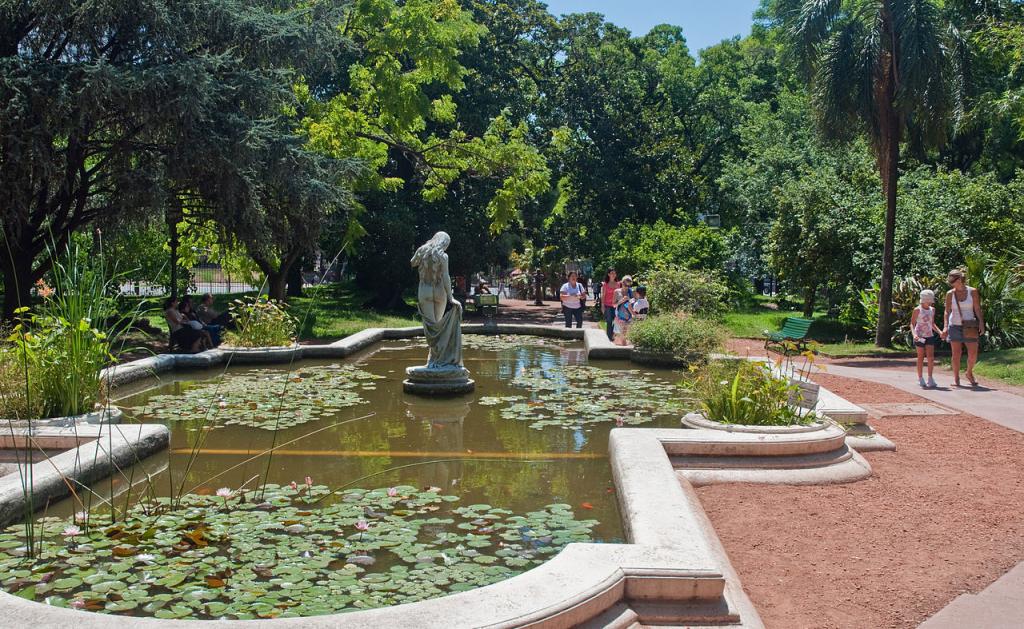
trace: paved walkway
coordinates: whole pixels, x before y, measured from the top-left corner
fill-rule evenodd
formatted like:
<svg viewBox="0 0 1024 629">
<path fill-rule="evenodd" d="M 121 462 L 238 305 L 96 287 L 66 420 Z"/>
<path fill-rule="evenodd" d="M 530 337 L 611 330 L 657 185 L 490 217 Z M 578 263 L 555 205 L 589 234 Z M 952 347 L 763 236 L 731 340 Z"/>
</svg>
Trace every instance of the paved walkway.
<svg viewBox="0 0 1024 629">
<path fill-rule="evenodd" d="M 886 384 L 955 410 L 976 416 L 1019 432 L 1024 432 L 1024 397 L 1011 392 L 985 386 L 975 388 L 955 388 L 950 385 L 951 377 L 947 374 L 941 374 L 940 387 L 936 389 L 922 389 L 918 382 L 914 368 L 890 368 L 883 366 L 856 366 L 856 362 L 843 365 L 833 363 L 825 366 L 826 373 L 839 376 Z M 875 361 L 872 365 L 877 365 L 880 361 Z"/>
<path fill-rule="evenodd" d="M 1020 629 L 1024 623 L 1024 563 L 1023 561 L 999 579 L 977 594 L 962 594 L 933 616 L 920 625 L 918 629 L 961 629 L 972 627 L 991 629 Z"/>
</svg>

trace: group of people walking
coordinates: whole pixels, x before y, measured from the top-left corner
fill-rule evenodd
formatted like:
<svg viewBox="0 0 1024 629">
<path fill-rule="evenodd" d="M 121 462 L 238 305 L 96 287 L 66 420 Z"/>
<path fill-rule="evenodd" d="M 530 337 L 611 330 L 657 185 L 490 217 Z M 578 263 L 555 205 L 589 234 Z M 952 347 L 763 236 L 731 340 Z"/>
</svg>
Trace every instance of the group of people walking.
<svg viewBox="0 0 1024 629">
<path fill-rule="evenodd" d="M 984 317 L 980 295 L 977 289 L 967 285 L 965 271 L 956 268 L 947 275 L 947 281 L 951 288 L 945 295 L 943 325 L 940 329 L 936 321 L 935 294 L 932 290 L 921 290 L 920 303 L 912 313 L 910 325 L 917 354 L 917 373 L 921 388 L 934 388 L 938 386 L 933 377 L 934 363 L 934 352 L 940 338 L 949 342 L 951 347 L 954 386 L 961 387 L 960 372 L 963 349 L 967 349 L 967 367 L 965 375 L 972 387 L 978 385 L 973 372 L 977 361 L 980 337 L 984 334 Z M 924 377 L 924 364 L 927 358 L 927 381 Z"/>
<path fill-rule="evenodd" d="M 172 296 L 164 302 L 164 315 L 169 327 L 171 345 L 193 353 L 219 346 L 222 334 L 225 329 L 234 327 L 230 313 L 215 311 L 213 295 L 207 292 L 201 297 L 199 305 L 195 305 L 191 296 L 185 296 L 181 300 Z"/>
<path fill-rule="evenodd" d="M 592 288 L 595 301 L 599 300 L 608 338 L 619 345 L 625 345 L 629 327 L 634 319 L 645 317 L 650 307 L 646 297 L 646 288 L 633 286 L 632 278 L 627 275 L 619 282 L 616 269 L 609 269 L 601 283 L 593 283 Z M 587 288 L 579 281 L 576 272 L 569 272 L 566 283 L 560 288 L 560 296 L 566 328 L 574 327 L 581 328 L 587 297 Z"/>
</svg>

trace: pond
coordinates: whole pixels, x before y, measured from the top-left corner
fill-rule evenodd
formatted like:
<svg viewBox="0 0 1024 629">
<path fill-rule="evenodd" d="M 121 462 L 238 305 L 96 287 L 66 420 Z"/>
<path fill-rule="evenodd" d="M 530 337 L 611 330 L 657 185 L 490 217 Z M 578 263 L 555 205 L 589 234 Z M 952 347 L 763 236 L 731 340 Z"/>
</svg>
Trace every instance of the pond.
<svg viewBox="0 0 1024 629">
<path fill-rule="evenodd" d="M 616 362 L 588 364 L 579 344 L 535 337 L 465 336 L 465 363 L 477 384 L 474 394 L 432 400 L 402 393 L 405 368 L 423 363 L 427 348 L 422 341 L 391 341 L 344 361 L 303 361 L 294 365 L 184 373 L 120 391 L 117 403 L 131 420 L 166 423 L 172 432 L 167 464 L 126 471 L 135 485 L 116 499 L 120 510 L 131 503 L 130 516 L 113 524 L 98 497 L 87 512 L 70 500 L 51 508 L 35 534 L 43 541 L 42 557 L 27 559 L 20 526 L 0 537 L 0 577 L 6 589 L 36 600 L 110 613 L 197 618 L 253 618 L 321 614 L 407 602 L 486 585 L 535 567 L 572 541 L 622 542 L 623 535 L 607 457 L 608 433 L 615 425 L 676 426 L 692 404 L 678 386 L 681 374 Z"/>
</svg>

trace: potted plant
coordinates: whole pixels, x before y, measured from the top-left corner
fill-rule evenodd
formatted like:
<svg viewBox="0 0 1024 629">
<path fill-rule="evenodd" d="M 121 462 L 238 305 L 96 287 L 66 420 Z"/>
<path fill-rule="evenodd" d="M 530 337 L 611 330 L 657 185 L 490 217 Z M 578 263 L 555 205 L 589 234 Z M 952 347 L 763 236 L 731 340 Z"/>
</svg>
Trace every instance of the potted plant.
<svg viewBox="0 0 1024 629">
<path fill-rule="evenodd" d="M 641 364 L 664 367 L 679 367 L 706 362 L 710 354 L 722 347 L 725 335 L 721 327 L 712 321 L 680 313 L 674 313 L 663 315 L 656 315 L 634 322 L 629 331 L 629 339 L 633 346 L 630 359 Z"/>
<path fill-rule="evenodd" d="M 817 415 L 803 411 L 791 403 L 797 387 L 786 378 L 779 375 L 768 364 L 744 360 L 729 364 L 723 363 L 709 369 L 694 381 L 693 387 L 701 404 L 701 413 L 686 416 L 683 423 L 695 427 L 711 427 L 712 423 L 742 426 L 771 427 L 801 427 L 817 419 Z"/>
</svg>

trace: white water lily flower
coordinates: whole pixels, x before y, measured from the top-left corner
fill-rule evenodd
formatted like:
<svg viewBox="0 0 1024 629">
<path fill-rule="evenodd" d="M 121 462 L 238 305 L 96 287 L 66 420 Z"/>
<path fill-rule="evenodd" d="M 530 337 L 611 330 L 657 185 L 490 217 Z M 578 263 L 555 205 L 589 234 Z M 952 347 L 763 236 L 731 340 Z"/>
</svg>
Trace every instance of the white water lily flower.
<svg viewBox="0 0 1024 629">
<path fill-rule="evenodd" d="M 63 530 L 61 534 L 65 537 L 73 538 L 82 534 L 82 529 L 75 525 L 70 525 Z"/>
<path fill-rule="evenodd" d="M 233 492 L 230 488 L 226 487 L 221 487 L 216 492 L 216 496 L 224 498 L 228 498 L 232 496 Z"/>
<path fill-rule="evenodd" d="M 136 555 L 136 559 L 144 563 L 152 563 L 155 559 L 155 555 L 146 553 L 143 553 Z"/>
<path fill-rule="evenodd" d="M 88 511 L 80 511 L 75 513 L 74 517 L 74 521 L 79 524 L 87 523 L 89 516 Z"/>
</svg>

